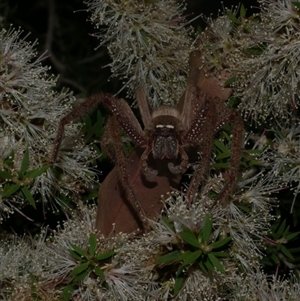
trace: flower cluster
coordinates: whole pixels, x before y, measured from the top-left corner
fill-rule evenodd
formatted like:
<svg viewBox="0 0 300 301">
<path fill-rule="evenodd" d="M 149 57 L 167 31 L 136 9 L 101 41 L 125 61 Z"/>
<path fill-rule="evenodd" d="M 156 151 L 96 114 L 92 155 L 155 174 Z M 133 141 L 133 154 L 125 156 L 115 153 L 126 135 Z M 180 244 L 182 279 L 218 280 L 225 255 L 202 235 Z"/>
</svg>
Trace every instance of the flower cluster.
<svg viewBox="0 0 300 301">
<path fill-rule="evenodd" d="M 162 103 L 176 104 L 184 90 L 186 80 L 188 57 L 191 50 L 191 39 L 189 35 L 191 31 L 184 26 L 185 20 L 182 14 L 185 6 L 173 0 L 163 1 L 139 1 L 133 0 L 125 1 L 103 0 L 105 1 L 89 0 L 84 2 L 86 2 L 91 13 L 91 20 L 100 31 L 100 32 L 94 35 L 100 39 L 100 46 L 106 45 L 112 60 L 110 64 L 113 74 L 124 80 L 124 87 L 129 88 L 131 93 L 134 92 L 136 87 L 140 85 L 144 87 L 151 99 L 151 104 L 155 107 Z"/>
<path fill-rule="evenodd" d="M 1 186 L 0 195 L 0 221 L 22 205 L 28 203 L 35 206 L 35 200 L 41 199 L 45 206 L 49 202 L 54 208 L 68 198 L 73 199 L 84 184 L 88 186 L 93 184 L 95 174 L 88 167 L 94 155 L 90 147 L 85 146 L 80 136 L 80 125 L 75 123 L 66 127 L 65 138 L 62 143 L 59 159 L 51 166 L 49 162 L 52 146 L 59 120 L 69 111 L 75 100 L 71 93 L 66 91 L 58 92 L 54 90 L 56 81 L 54 77 L 48 75 L 49 68 L 41 66 L 41 60 L 46 56 L 36 57 L 35 44 L 26 42 L 25 38 L 21 39 L 22 31 L 12 29 L 0 31 L 0 163 L 0 182 Z"/>
<path fill-rule="evenodd" d="M 274 119 L 281 123 L 283 118 L 288 118 L 288 112 L 297 108 L 299 101 L 298 95 L 299 87 L 299 20 L 300 2 L 288 0 L 280 1 L 260 0 L 260 14 L 247 18 L 245 10 L 242 5 L 239 18 L 235 17 L 237 10 L 233 12 L 227 10 L 224 15 L 215 20 L 208 20 L 208 27 L 199 38 L 199 48 L 203 55 L 203 62 L 210 65 L 208 69 L 211 73 L 216 69 L 227 69 L 234 79 L 232 84 L 233 90 L 233 96 L 240 98 L 239 108 L 244 114 L 247 119 L 251 117 L 255 122 L 260 123 L 267 119 L 270 120 Z"/>
</svg>

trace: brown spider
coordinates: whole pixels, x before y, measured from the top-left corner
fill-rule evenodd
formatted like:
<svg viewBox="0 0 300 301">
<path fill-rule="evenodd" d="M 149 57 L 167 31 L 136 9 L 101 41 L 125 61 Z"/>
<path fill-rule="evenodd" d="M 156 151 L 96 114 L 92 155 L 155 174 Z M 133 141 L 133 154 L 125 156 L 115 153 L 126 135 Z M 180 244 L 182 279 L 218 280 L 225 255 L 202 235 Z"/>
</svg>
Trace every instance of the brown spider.
<svg viewBox="0 0 300 301">
<path fill-rule="evenodd" d="M 99 103 L 103 103 L 111 110 L 111 116 L 108 120 L 101 144 L 103 148 L 111 158 L 115 158 L 118 167 L 120 180 L 126 192 L 128 200 L 133 208 L 138 214 L 146 228 L 146 215 L 140 202 L 137 198 L 128 178 L 126 170 L 126 160 L 122 148 L 121 130 L 125 132 L 135 144 L 143 149 L 141 157 L 141 167 L 144 175 L 148 178 L 156 177 L 158 171 L 148 165 L 150 157 L 158 164 L 166 162 L 169 170 L 174 174 L 183 174 L 187 169 L 189 162 L 188 150 L 192 147 L 201 151 L 201 163 L 194 174 L 186 194 L 187 201 L 191 202 L 198 189 L 204 174 L 209 165 L 212 150 L 214 134 L 226 124 L 233 123 L 233 135 L 231 149 L 231 164 L 227 183 L 217 197 L 216 202 L 223 200 L 233 189 L 237 181 L 243 133 L 243 123 L 239 113 L 226 107 L 220 99 L 211 97 L 204 93 L 194 84 L 190 82 L 178 107 L 162 106 L 150 112 L 146 95 L 142 87 L 136 89 L 136 97 L 144 127 L 144 131 L 127 103 L 122 99 L 117 99 L 111 95 L 104 93 L 92 96 L 79 106 L 75 108 L 60 121 L 51 159 L 52 163 L 56 161 L 64 130 L 64 126 L 84 113 Z M 108 146 L 112 142 L 114 146 L 114 151 Z"/>
</svg>

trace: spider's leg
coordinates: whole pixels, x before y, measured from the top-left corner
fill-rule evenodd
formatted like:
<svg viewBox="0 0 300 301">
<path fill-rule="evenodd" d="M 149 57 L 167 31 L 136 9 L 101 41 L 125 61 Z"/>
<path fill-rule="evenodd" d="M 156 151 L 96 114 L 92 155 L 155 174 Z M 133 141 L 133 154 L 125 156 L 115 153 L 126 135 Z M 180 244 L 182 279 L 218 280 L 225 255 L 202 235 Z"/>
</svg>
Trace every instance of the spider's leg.
<svg viewBox="0 0 300 301">
<path fill-rule="evenodd" d="M 146 230 L 150 227 L 146 219 L 146 214 L 139 201 L 129 180 L 128 174 L 126 170 L 126 160 L 125 156 L 123 152 L 121 134 L 121 128 L 117 116 L 113 115 L 108 122 L 107 127 L 108 125 L 108 132 L 110 133 L 112 142 L 113 142 L 115 150 L 115 160 L 116 158 L 119 174 L 119 179 L 127 197 L 127 199 L 132 209 L 137 213 L 140 218 L 143 225 L 144 230 Z"/>
<path fill-rule="evenodd" d="M 201 145 L 201 151 L 202 157 L 201 162 L 198 169 L 195 171 L 187 192 L 187 199 L 190 203 L 196 193 L 201 182 L 203 175 L 209 166 L 210 158 L 212 150 L 213 142 L 214 131 L 216 118 L 217 116 L 215 104 L 209 96 L 204 95 L 204 100 L 201 108 L 200 105 L 196 105 L 195 116 L 193 120 L 189 129 L 183 139 L 185 145 Z"/>
<path fill-rule="evenodd" d="M 109 147 L 110 143 L 114 143 L 113 139 L 111 138 L 113 137 L 112 130 L 112 118 L 109 118 L 106 124 L 103 135 L 101 141 L 101 147 L 104 152 L 108 155 L 111 160 L 115 160 L 116 156 L 115 152 L 110 146 Z"/>
<path fill-rule="evenodd" d="M 150 145 L 149 144 L 141 156 L 142 168 L 143 174 L 148 178 L 152 178 L 156 176 L 157 176 L 158 172 L 157 170 L 152 169 L 148 166 L 147 161 L 148 157 L 152 150 L 152 146 Z"/>
<path fill-rule="evenodd" d="M 181 161 L 180 165 L 176 165 L 176 167 L 173 162 L 168 163 L 168 167 L 170 171 L 174 174 L 184 173 L 186 171 L 189 160 L 189 158 L 185 151 L 184 150 L 181 146 L 179 146 L 178 151 L 181 156 Z"/>
<path fill-rule="evenodd" d="M 225 199 L 230 193 L 234 188 L 237 182 L 239 173 L 239 167 L 241 156 L 241 151 L 242 147 L 243 137 L 244 130 L 243 121 L 239 112 L 235 110 L 231 110 L 227 107 L 225 108 L 228 110 L 222 110 L 223 116 L 220 120 L 219 124 L 232 123 L 233 127 L 232 136 L 231 147 L 231 151 L 230 168 L 227 174 L 226 173 L 227 182 L 223 188 L 223 189 L 217 196 L 215 204 Z M 223 104 L 224 108 L 226 106 Z"/>
<path fill-rule="evenodd" d="M 128 104 L 122 99 L 115 99 L 111 94 L 100 93 L 90 97 L 84 102 L 74 109 L 61 119 L 58 127 L 57 134 L 53 144 L 53 148 L 52 153 L 50 157 L 50 162 L 56 162 L 61 141 L 63 137 L 65 125 L 69 123 L 79 117 L 83 115 L 88 111 L 93 108 L 100 103 L 105 103 L 109 107 L 113 114 L 116 114 L 118 117 L 118 121 L 121 126 L 124 130 L 132 139 L 136 144 L 141 145 L 146 143 L 145 137 L 138 121 L 131 110 Z"/>
</svg>

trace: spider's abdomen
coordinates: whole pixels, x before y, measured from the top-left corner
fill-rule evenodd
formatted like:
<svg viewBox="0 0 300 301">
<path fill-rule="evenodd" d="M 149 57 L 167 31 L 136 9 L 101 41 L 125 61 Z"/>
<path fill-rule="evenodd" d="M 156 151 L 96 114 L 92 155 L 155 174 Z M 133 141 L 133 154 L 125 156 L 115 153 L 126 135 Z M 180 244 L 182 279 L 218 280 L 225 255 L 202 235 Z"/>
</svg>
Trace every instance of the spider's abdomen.
<svg viewBox="0 0 300 301">
<path fill-rule="evenodd" d="M 176 134 L 174 131 L 174 127 L 166 125 L 162 125 L 160 126 L 156 126 L 156 130 L 153 134 L 153 138 L 152 151 L 154 159 L 159 159 L 161 160 L 165 158 L 168 159 L 176 159 L 178 155 L 178 143 L 177 139 Z"/>
</svg>

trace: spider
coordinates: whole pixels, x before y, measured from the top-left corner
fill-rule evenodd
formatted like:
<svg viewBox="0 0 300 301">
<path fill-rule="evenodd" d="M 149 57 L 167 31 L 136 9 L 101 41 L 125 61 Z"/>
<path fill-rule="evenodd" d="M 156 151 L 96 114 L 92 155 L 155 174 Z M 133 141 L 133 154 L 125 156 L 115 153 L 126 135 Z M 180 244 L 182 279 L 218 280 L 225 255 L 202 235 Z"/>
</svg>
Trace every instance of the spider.
<svg viewBox="0 0 300 301">
<path fill-rule="evenodd" d="M 51 158 L 52 162 L 56 162 L 65 125 L 84 114 L 99 103 L 103 103 L 111 110 L 111 115 L 108 120 L 101 144 L 103 148 L 110 157 L 115 159 L 118 167 L 120 181 L 127 195 L 129 202 L 140 217 L 143 225 L 147 228 L 146 215 L 129 181 L 126 170 L 126 158 L 122 149 L 122 139 L 121 135 L 122 129 L 131 139 L 135 145 L 143 149 L 141 156 L 141 169 L 146 178 L 152 178 L 159 174 L 157 170 L 149 165 L 150 158 L 158 164 L 165 163 L 172 174 L 184 174 L 188 167 L 189 161 L 189 148 L 196 148 L 197 151 L 201 151 L 201 163 L 195 171 L 186 194 L 188 202 L 192 201 L 203 178 L 204 173 L 208 169 L 212 150 L 214 134 L 226 124 L 233 123 L 233 135 L 231 147 L 231 167 L 228 173 L 227 183 L 217 197 L 216 202 L 223 200 L 233 189 L 237 181 L 243 133 L 243 123 L 240 115 L 237 111 L 229 109 L 220 99 L 211 97 L 200 90 L 196 85 L 189 83 L 181 102 L 175 107 L 164 105 L 159 107 L 151 112 L 144 89 L 140 86 L 136 90 L 136 97 L 144 128 L 140 124 L 125 100 L 116 98 L 110 94 L 103 93 L 92 96 L 61 119 L 54 144 Z M 115 146 L 113 151 L 109 146 L 111 142 Z"/>
</svg>

